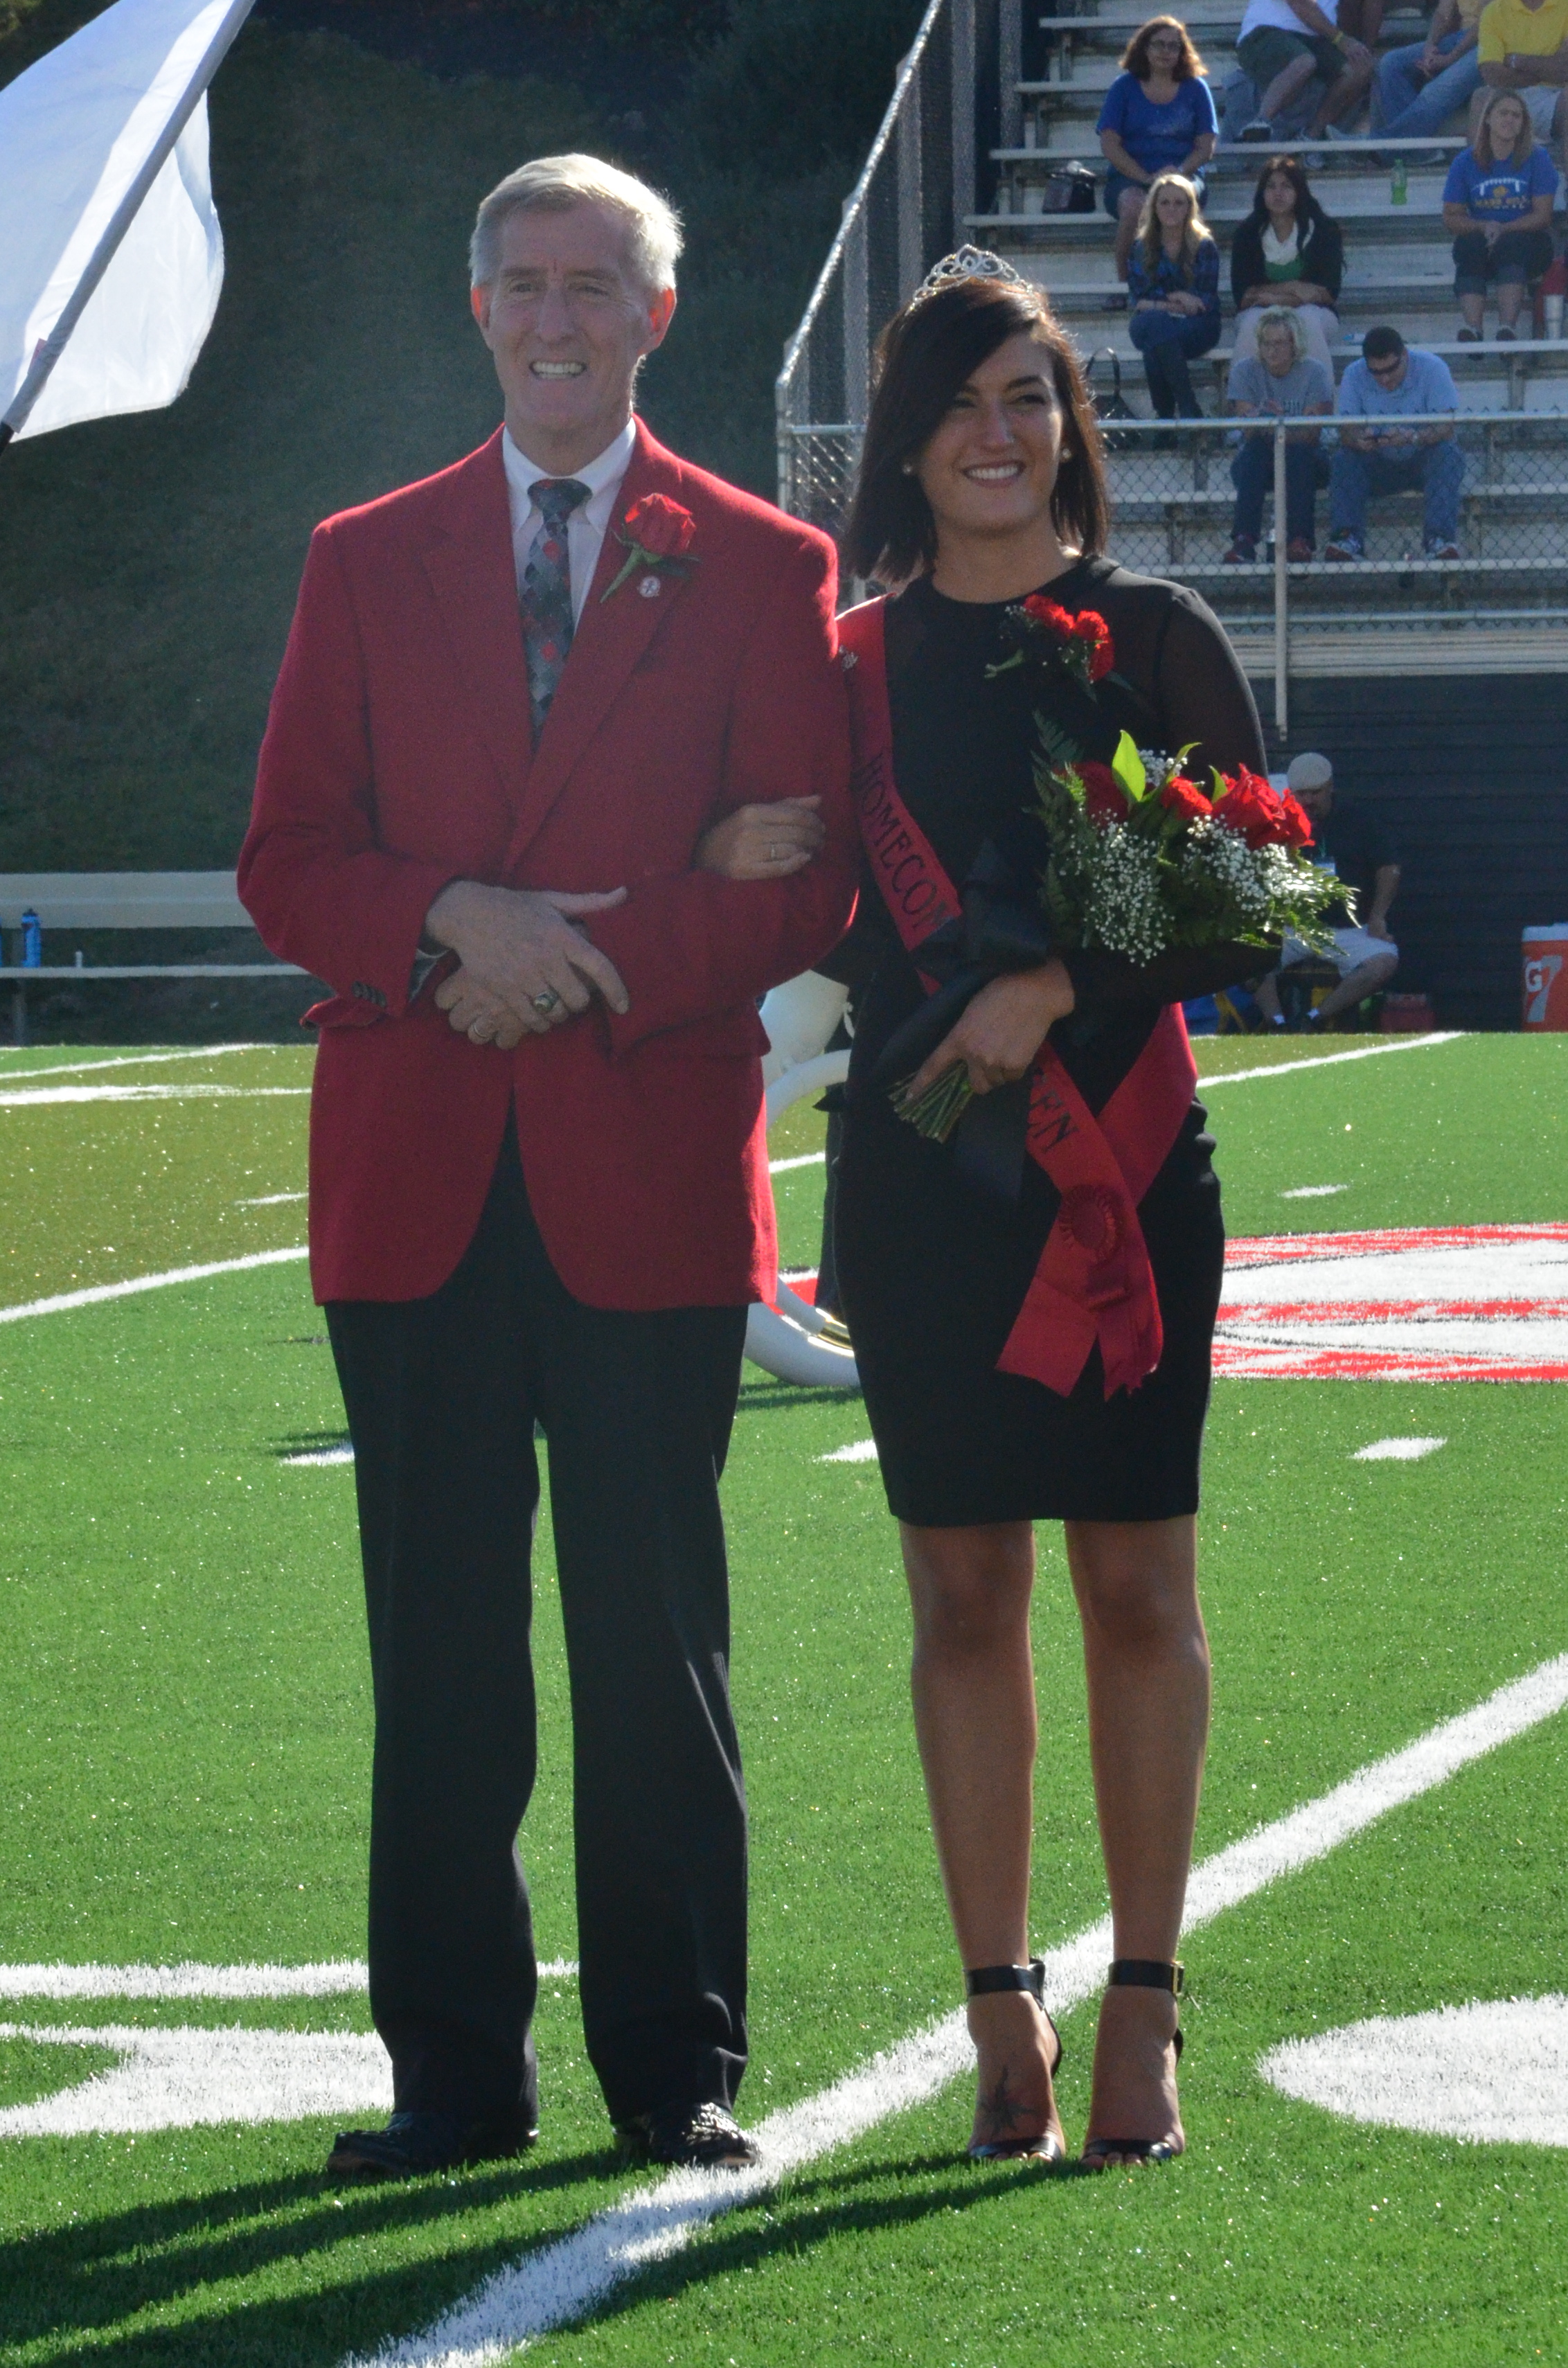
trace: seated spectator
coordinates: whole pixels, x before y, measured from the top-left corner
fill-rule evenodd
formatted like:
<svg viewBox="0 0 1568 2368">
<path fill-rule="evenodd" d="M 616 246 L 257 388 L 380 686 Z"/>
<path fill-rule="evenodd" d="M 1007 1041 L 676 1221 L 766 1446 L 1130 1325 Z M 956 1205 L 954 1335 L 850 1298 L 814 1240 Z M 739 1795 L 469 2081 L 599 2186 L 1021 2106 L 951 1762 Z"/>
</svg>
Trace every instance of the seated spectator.
<svg viewBox="0 0 1568 2368">
<path fill-rule="evenodd" d="M 1345 903 L 1329 908 L 1325 918 L 1334 934 L 1335 951 L 1329 958 L 1339 973 L 1339 984 L 1317 1008 L 1302 1014 L 1303 1028 L 1320 1028 L 1388 984 L 1398 969 L 1399 951 L 1387 924 L 1402 873 L 1385 833 L 1376 818 L 1356 804 L 1335 806 L 1332 765 L 1321 753 L 1305 752 L 1293 758 L 1287 776 L 1288 788 L 1306 810 L 1314 828 L 1313 860 L 1330 868 L 1356 896 L 1356 921 Z M 1272 1026 L 1283 1027 L 1276 971 L 1258 983 L 1256 1000 Z M 1298 939 L 1289 937 L 1282 951 L 1281 971 L 1301 961 L 1320 959 Z"/>
<path fill-rule="evenodd" d="M 1485 295 L 1489 280 L 1497 286 L 1498 340 L 1513 340 L 1528 281 L 1545 273 L 1553 259 L 1551 223 L 1560 177 L 1545 151 L 1536 145 L 1522 94 L 1498 88 L 1487 92 L 1472 146 L 1453 159 L 1444 188 L 1444 226 L 1454 234 L 1455 290 L 1463 317 L 1459 340 L 1476 343 L 1482 339 Z"/>
<path fill-rule="evenodd" d="M 1242 131 L 1243 140 L 1271 141 L 1278 137 L 1273 125 L 1317 74 L 1326 87 L 1308 128 L 1308 138 L 1320 139 L 1359 104 L 1370 83 L 1375 61 L 1370 47 L 1337 27 L 1340 0 L 1248 0 L 1238 35 L 1236 58 L 1260 92 L 1256 116 Z"/>
<path fill-rule="evenodd" d="M 1437 135 L 1455 111 L 1466 107 L 1482 82 L 1476 35 L 1483 0 L 1439 0 L 1425 40 L 1387 51 L 1379 64 L 1376 89 L 1382 131 L 1392 138 L 1423 138 Z"/>
<path fill-rule="evenodd" d="M 1331 470 L 1331 536 L 1324 556 L 1343 563 L 1364 558 L 1368 499 L 1419 487 L 1425 495 L 1424 544 L 1426 559 L 1450 561 L 1460 557 L 1456 537 L 1465 466 L 1451 420 L 1422 427 L 1411 424 L 1421 416 L 1458 412 L 1458 396 L 1451 375 L 1439 356 L 1407 347 L 1397 330 L 1386 325 L 1369 329 L 1363 341 L 1362 359 L 1348 367 L 1338 392 L 1339 445 Z"/>
<path fill-rule="evenodd" d="M 1568 79 L 1568 0 L 1487 0 L 1478 23 L 1477 54 L 1482 82 L 1491 88 L 1516 92 L 1524 99 L 1534 137 L 1544 144 L 1562 132 L 1564 119 L 1564 85 Z"/>
<path fill-rule="evenodd" d="M 1265 310 L 1258 326 L 1256 357 L 1233 367 L 1228 380 L 1228 408 L 1236 417 L 1267 419 L 1319 417 L 1333 415 L 1335 396 L 1333 379 L 1317 360 L 1308 358 L 1300 315 L 1285 306 Z M 1317 489 L 1328 482 L 1329 465 L 1321 450 L 1321 430 L 1314 427 L 1290 432 L 1286 440 L 1287 561 L 1307 563 L 1315 556 L 1315 500 Z M 1256 562 L 1265 496 L 1274 487 L 1274 436 L 1255 428 L 1245 434 L 1230 469 L 1236 493 L 1231 548 L 1223 554 L 1227 564 L 1247 564 Z"/>
<path fill-rule="evenodd" d="M 1312 193 L 1305 170 L 1293 155 L 1270 156 L 1257 182 L 1251 212 L 1237 228 L 1232 248 L 1232 289 L 1236 309 L 1233 364 L 1256 356 L 1257 324 L 1265 308 L 1287 304 L 1297 310 L 1310 353 L 1333 377 L 1332 345 L 1340 333 L 1336 307 L 1344 268 L 1343 234 Z"/>
<path fill-rule="evenodd" d="M 1118 279 L 1128 279 L 1128 261 L 1149 187 L 1159 171 L 1173 170 L 1190 179 L 1201 197 L 1204 186 L 1201 167 L 1210 161 L 1217 141 L 1218 120 L 1203 63 L 1184 26 L 1173 17 L 1154 17 L 1141 27 L 1130 41 L 1120 61 L 1121 70 L 1109 85 L 1097 124 L 1101 148 L 1109 166 L 1104 191 L 1104 209 L 1117 223 L 1115 265 Z"/>
<path fill-rule="evenodd" d="M 1219 249 L 1202 216 L 1198 188 L 1181 174 L 1164 171 L 1152 183 L 1137 226 L 1137 238 L 1129 260 L 1130 336 L 1142 355 L 1156 416 L 1165 418 L 1203 416 L 1190 381 L 1188 362 L 1213 348 L 1220 336 Z"/>
</svg>

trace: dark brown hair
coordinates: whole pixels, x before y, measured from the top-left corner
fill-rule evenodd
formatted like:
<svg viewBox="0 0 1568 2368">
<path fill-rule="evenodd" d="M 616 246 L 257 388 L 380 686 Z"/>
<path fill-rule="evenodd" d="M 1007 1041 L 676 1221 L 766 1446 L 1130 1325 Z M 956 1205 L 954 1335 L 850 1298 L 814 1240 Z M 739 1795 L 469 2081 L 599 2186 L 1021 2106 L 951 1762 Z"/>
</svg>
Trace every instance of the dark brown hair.
<svg viewBox="0 0 1568 2368">
<path fill-rule="evenodd" d="M 1152 70 L 1149 59 L 1149 43 L 1155 33 L 1173 32 L 1180 37 L 1182 53 L 1172 77 L 1176 81 L 1205 76 L 1207 69 L 1186 28 L 1178 19 L 1169 16 L 1158 16 L 1146 21 L 1133 35 L 1120 60 L 1120 66 L 1142 82 L 1149 80 Z"/>
<path fill-rule="evenodd" d="M 1027 334 L 1049 358 L 1050 373 L 1070 450 L 1062 458 L 1051 503 L 1056 531 L 1091 554 L 1102 552 L 1109 523 L 1100 433 L 1076 353 L 1052 313 L 1044 290 L 1027 283 L 975 276 L 912 300 L 883 329 L 876 348 L 876 379 L 854 498 L 841 541 L 846 571 L 895 587 L 934 564 L 937 541 L 935 520 L 918 480 L 904 465 L 917 461 L 972 372 L 1013 336 Z"/>
<path fill-rule="evenodd" d="M 1280 154 L 1269 156 L 1261 172 L 1255 188 L 1252 214 L 1260 230 L 1267 226 L 1269 218 L 1265 201 L 1265 191 L 1270 179 L 1278 174 L 1290 181 L 1296 199 L 1295 216 L 1304 236 L 1307 230 L 1319 219 L 1327 220 L 1323 208 L 1312 191 L 1304 167 L 1295 155 Z"/>
</svg>

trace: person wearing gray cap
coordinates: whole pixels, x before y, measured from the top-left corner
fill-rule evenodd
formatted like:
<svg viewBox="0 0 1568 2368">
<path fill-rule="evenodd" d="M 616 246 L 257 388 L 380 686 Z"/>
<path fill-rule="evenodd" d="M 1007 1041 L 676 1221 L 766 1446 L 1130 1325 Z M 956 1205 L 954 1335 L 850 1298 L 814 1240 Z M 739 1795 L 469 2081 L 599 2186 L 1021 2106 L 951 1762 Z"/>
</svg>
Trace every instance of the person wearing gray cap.
<svg viewBox="0 0 1568 2368">
<path fill-rule="evenodd" d="M 1336 808 L 1331 760 L 1318 752 L 1303 752 L 1291 759 L 1286 783 L 1313 823 L 1315 860 L 1333 868 L 1356 896 L 1356 919 L 1346 902 L 1330 908 L 1324 916 L 1333 931 L 1335 951 L 1327 957 L 1339 972 L 1339 983 L 1317 1008 L 1302 1013 L 1301 1027 L 1317 1030 L 1389 983 L 1398 967 L 1399 951 L 1388 925 L 1388 913 L 1400 883 L 1401 871 L 1382 825 L 1358 804 Z M 1286 937 L 1280 968 L 1261 980 L 1256 1001 L 1273 1027 L 1285 1026 L 1277 986 L 1281 970 L 1311 957 L 1311 950 L 1296 938 Z"/>
</svg>

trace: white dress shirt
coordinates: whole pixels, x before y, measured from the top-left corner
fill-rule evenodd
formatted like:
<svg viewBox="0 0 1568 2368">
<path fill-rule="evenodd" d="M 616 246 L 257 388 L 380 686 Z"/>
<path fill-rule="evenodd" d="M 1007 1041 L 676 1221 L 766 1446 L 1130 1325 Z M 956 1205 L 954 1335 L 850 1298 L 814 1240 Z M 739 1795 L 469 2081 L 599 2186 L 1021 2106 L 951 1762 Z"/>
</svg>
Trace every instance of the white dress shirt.
<svg viewBox="0 0 1568 2368">
<path fill-rule="evenodd" d="M 635 424 L 630 420 L 612 443 L 586 465 L 565 473 L 588 487 L 590 498 L 573 513 L 568 523 L 568 552 L 574 622 L 580 621 L 618 496 L 635 446 Z M 556 473 L 533 462 L 517 445 L 507 429 L 503 434 L 503 455 L 508 492 L 517 575 L 520 594 L 525 573 L 544 523 L 531 493 L 533 484 Z"/>
</svg>

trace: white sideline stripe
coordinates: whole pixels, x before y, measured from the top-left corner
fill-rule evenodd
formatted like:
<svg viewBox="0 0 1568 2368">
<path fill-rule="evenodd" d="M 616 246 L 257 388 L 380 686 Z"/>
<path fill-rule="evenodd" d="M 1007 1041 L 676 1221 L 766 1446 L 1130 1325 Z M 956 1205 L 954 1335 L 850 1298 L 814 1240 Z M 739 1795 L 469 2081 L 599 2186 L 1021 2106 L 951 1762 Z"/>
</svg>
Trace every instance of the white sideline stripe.
<svg viewBox="0 0 1568 2368">
<path fill-rule="evenodd" d="M 1444 1437 L 1401 1436 L 1387 1438 L 1371 1443 L 1355 1452 L 1350 1460 L 1366 1461 L 1397 1460 L 1403 1461 L 1419 1460 L 1436 1452 L 1448 1442 Z"/>
<path fill-rule="evenodd" d="M 1343 1184 L 1330 1184 L 1295 1188 L 1282 1191 L 1279 1197 L 1289 1200 L 1296 1200 L 1334 1196 L 1344 1192 L 1350 1188 Z"/>
<path fill-rule="evenodd" d="M 216 1276 L 308 1258 L 308 1249 L 301 1246 L 251 1254 L 230 1259 L 197 1265 L 85 1289 L 9 1307 L 0 1307 L 0 1323 L 6 1323 L 108 1302 L 157 1289 Z"/>
<path fill-rule="evenodd" d="M 233 1204 L 242 1207 L 264 1207 L 305 1201 L 309 1195 L 303 1190 L 241 1199 Z"/>
<path fill-rule="evenodd" d="M 825 1152 L 820 1151 L 812 1154 L 795 1156 L 769 1161 L 769 1174 L 778 1174 L 812 1166 L 825 1165 Z"/>
<path fill-rule="evenodd" d="M 741 2173 L 676 2171 L 651 2186 L 633 2189 L 574 2233 L 495 2273 L 425 2330 L 346 2360 L 342 2368 L 483 2368 L 581 2316 L 637 2271 L 681 2250 L 708 2222 L 767 2192 L 785 2175 L 937 2093 L 973 2060 L 962 2009 L 918 2031 L 812 2097 L 769 2117 L 754 2134 L 765 2157 L 757 2169 Z M 1218 1852 L 1193 1871 L 1185 1929 L 1191 1931 L 1290 1873 L 1309 1864 L 1370 1824 L 1568 1704 L 1568 1655 L 1564 1653 L 1385 1759 L 1375 1761 L 1319 1799 Z M 1099 1986 L 1112 1942 L 1108 1917 L 1045 1955 L 1047 2003 L 1059 2014 L 1084 2000 Z"/>
<path fill-rule="evenodd" d="M 827 1463 L 856 1463 L 878 1460 L 878 1451 L 875 1440 L 869 1438 L 852 1442 L 839 1449 L 817 1457 L 818 1462 Z"/>
<path fill-rule="evenodd" d="M 228 1044 L 165 1051 L 21 1069 L 0 1068 L 0 1082 L 40 1076 L 74 1074 L 130 1065 L 214 1059 L 237 1053 L 263 1051 L 290 1051 L 296 1048 L 262 1042 Z"/>
<path fill-rule="evenodd" d="M 114 1102 L 180 1101 L 225 1099 L 309 1098 L 311 1087 L 236 1087 L 220 1084 L 198 1084 L 187 1087 L 158 1084 L 129 1084 L 125 1085 L 52 1087 L 37 1091 L 0 1092 L 0 1109 Z"/>
<path fill-rule="evenodd" d="M 355 1462 L 355 1452 L 351 1444 L 342 1444 L 326 1450 L 303 1452 L 284 1455 L 278 1460 L 285 1465 L 292 1467 L 321 1467 L 347 1465 Z"/>
<path fill-rule="evenodd" d="M 0 1998 L 187 1999 L 194 1998 L 231 1999 L 335 1996 L 361 1993 L 368 1988 L 368 1968 L 362 1961 L 329 1961 L 298 1965 L 265 1964 L 221 1965 L 187 1961 L 173 1965 L 134 1964 L 130 1965 L 46 1964 L 0 1965 Z M 576 1962 L 563 1959 L 542 1963 L 538 1969 L 540 1979 L 565 1979 L 576 1975 Z"/>
<path fill-rule="evenodd" d="M 1284 1075 L 1330 1064 L 1358 1061 L 1383 1054 L 1438 1047 L 1460 1040 L 1468 1031 L 1437 1031 L 1423 1036 L 1397 1037 L 1385 1043 L 1333 1053 L 1265 1064 L 1244 1070 L 1199 1076 L 1199 1091 L 1205 1092 L 1226 1084 Z"/>
</svg>

